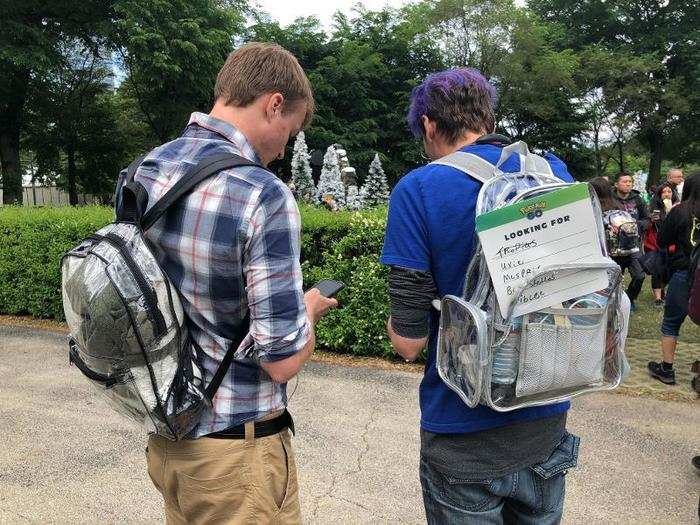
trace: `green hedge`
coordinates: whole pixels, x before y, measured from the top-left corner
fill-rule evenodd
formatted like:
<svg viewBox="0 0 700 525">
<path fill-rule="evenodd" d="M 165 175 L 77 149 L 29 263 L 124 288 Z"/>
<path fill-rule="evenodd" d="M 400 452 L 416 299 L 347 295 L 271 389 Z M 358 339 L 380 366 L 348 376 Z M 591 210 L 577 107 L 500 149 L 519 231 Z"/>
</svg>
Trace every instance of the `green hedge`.
<svg viewBox="0 0 700 525">
<path fill-rule="evenodd" d="M 335 278 L 349 285 L 337 296 L 343 307 L 332 312 L 318 325 L 317 337 L 321 346 L 334 351 L 373 356 L 387 356 L 390 349 L 384 327 L 388 316 L 386 270 L 377 263 L 382 244 L 386 217 L 386 208 L 356 213 L 344 212 L 332 213 L 322 209 L 303 206 L 302 211 L 302 266 L 306 288 L 321 278 Z M 113 220 L 113 210 L 104 207 L 58 208 L 29 208 L 8 207 L 0 209 L 0 313 L 63 319 L 60 286 L 60 260 L 62 255 L 86 236 Z"/>
</svg>

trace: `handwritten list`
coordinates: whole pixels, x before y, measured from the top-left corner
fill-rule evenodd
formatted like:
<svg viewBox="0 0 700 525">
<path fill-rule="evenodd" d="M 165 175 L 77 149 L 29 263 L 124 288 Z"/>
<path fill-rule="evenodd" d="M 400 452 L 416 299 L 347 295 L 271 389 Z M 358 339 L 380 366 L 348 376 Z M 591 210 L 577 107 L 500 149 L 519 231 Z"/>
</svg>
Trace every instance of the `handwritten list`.
<svg viewBox="0 0 700 525">
<path fill-rule="evenodd" d="M 505 318 L 512 303 L 518 299 L 512 314 L 518 316 L 552 306 L 574 298 L 605 288 L 608 283 L 607 271 L 598 269 L 571 269 L 549 272 L 548 269 L 575 263 L 597 263 L 607 261 L 603 258 L 587 184 L 575 184 L 565 188 L 507 206 L 479 216 L 476 221 L 477 231 L 487 263 L 501 313 Z M 531 280 L 531 285 L 520 295 L 523 286 Z"/>
</svg>

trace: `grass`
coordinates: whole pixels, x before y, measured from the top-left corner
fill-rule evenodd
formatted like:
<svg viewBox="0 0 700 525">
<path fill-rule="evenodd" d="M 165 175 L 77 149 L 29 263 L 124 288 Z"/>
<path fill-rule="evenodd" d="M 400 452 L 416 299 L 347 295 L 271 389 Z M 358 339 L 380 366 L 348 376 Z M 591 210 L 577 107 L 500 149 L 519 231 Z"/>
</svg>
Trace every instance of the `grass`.
<svg viewBox="0 0 700 525">
<path fill-rule="evenodd" d="M 640 339 L 651 339 L 656 340 L 660 338 L 660 328 L 663 315 L 663 308 L 656 308 L 654 305 L 654 299 L 650 284 L 651 279 L 647 275 L 642 291 L 639 296 L 637 302 L 637 311 L 631 314 L 629 334 L 628 337 Z M 700 327 L 694 323 L 688 318 L 682 325 L 679 336 L 680 341 L 691 343 L 700 343 Z M 625 282 L 626 286 L 629 280 L 626 275 Z"/>
</svg>

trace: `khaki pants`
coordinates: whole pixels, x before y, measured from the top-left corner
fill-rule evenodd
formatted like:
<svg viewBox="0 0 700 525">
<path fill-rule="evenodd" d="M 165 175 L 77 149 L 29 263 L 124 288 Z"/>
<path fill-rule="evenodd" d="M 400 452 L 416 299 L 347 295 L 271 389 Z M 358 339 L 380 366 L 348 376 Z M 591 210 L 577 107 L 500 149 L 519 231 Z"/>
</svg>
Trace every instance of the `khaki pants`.
<svg viewBox="0 0 700 525">
<path fill-rule="evenodd" d="M 164 498 L 167 525 L 193 524 L 301 524 L 297 471 L 291 443 L 291 433 L 287 428 L 278 434 L 253 439 L 253 426 L 250 422 L 246 427 L 246 439 L 226 439 L 204 438 L 174 442 L 158 436 L 150 435 L 147 451 L 148 473 L 155 486 Z"/>
</svg>

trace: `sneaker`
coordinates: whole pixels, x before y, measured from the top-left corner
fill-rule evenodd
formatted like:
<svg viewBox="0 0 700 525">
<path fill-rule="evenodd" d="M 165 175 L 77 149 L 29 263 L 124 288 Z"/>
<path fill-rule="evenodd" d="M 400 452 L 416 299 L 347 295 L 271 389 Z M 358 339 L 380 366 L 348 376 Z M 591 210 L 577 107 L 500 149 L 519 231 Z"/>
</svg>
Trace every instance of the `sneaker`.
<svg viewBox="0 0 700 525">
<path fill-rule="evenodd" d="M 700 469 L 700 455 L 692 458 L 692 464 L 698 469 Z"/>
<path fill-rule="evenodd" d="M 630 301 L 630 310 L 632 313 L 637 311 L 637 306 L 635 302 L 634 301 Z"/>
<path fill-rule="evenodd" d="M 656 300 L 655 301 L 655 307 L 660 309 L 664 307 L 664 303 L 663 299 L 658 299 Z"/>
<path fill-rule="evenodd" d="M 664 370 L 661 363 L 651 361 L 648 364 L 648 370 L 651 376 L 652 377 L 666 384 L 671 385 L 676 385 L 675 376 L 675 372 L 673 369 L 669 370 Z"/>
</svg>

